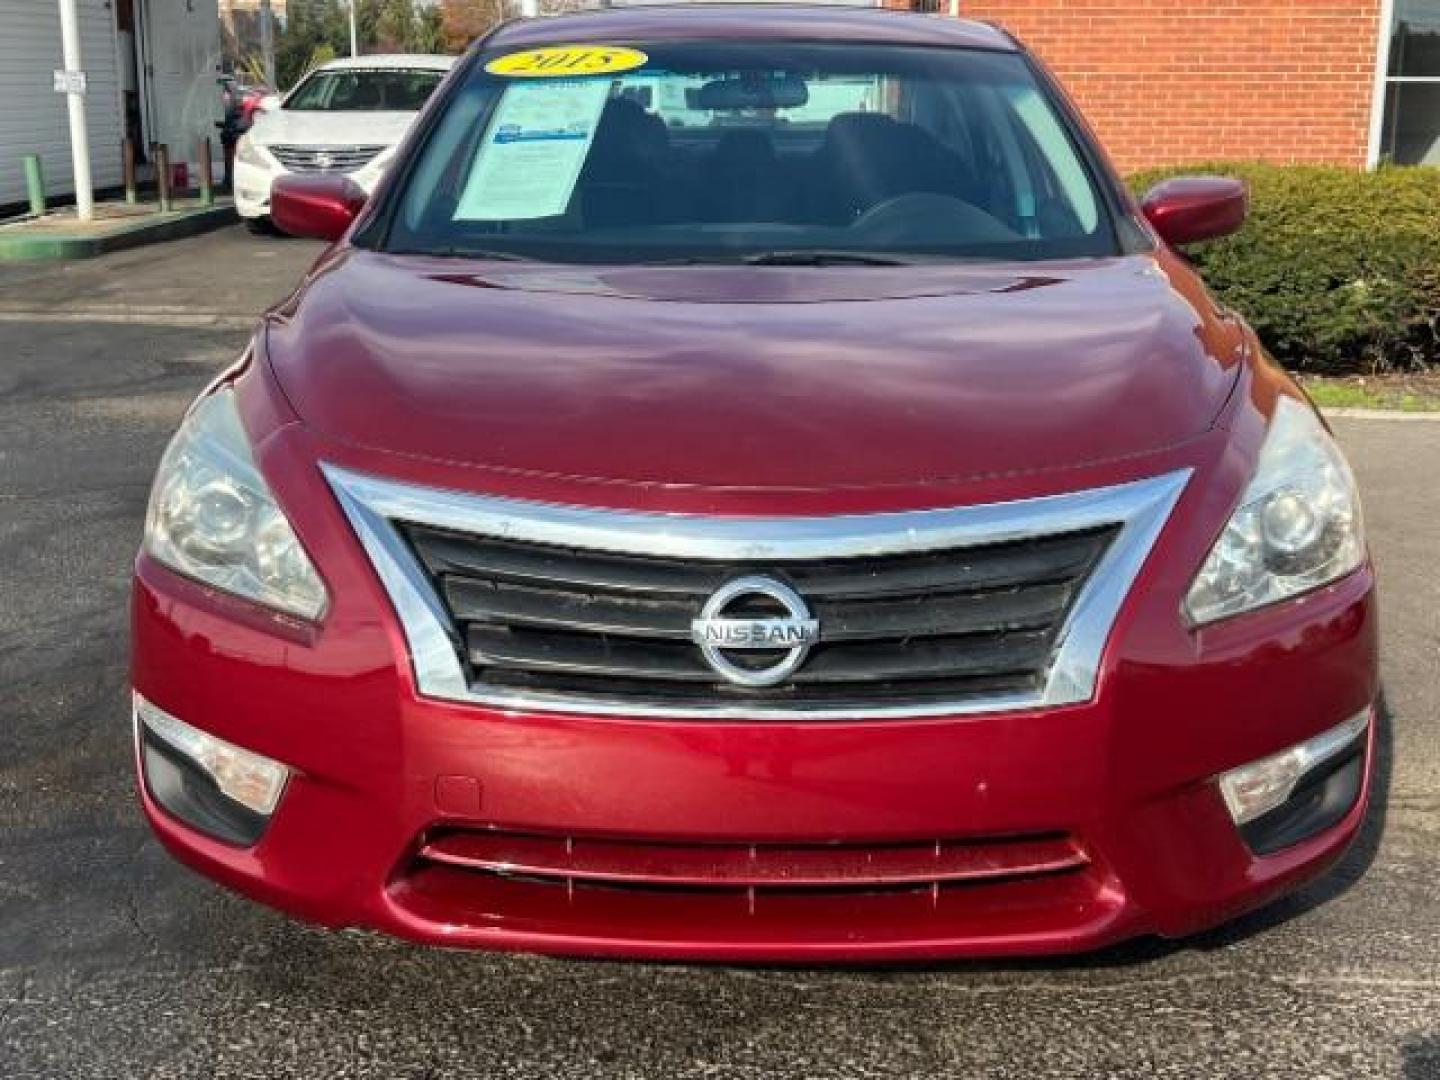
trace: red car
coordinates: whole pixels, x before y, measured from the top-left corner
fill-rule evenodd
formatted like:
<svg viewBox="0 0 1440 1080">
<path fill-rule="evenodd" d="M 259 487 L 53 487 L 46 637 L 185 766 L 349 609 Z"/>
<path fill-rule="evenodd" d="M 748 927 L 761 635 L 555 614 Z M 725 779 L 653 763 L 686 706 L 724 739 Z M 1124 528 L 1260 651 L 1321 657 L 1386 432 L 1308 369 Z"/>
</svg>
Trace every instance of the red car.
<svg viewBox="0 0 1440 1080">
<path fill-rule="evenodd" d="M 1332 866 L 1355 835 L 1367 808 L 1377 685 L 1374 587 L 1352 475 L 1324 423 L 1239 317 L 1211 299 L 1177 246 L 1239 229 L 1247 195 L 1226 178 L 1173 179 L 1134 204 L 1051 77 L 1005 32 L 972 22 L 882 11 L 763 5 L 624 9 L 505 24 L 475 46 L 438 92 L 368 203 L 342 176 L 285 177 L 274 192 L 277 225 L 335 241 L 291 299 L 267 314 L 241 361 L 197 400 L 159 466 L 133 589 L 134 723 L 143 808 L 160 839 L 180 860 L 240 892 L 326 926 L 363 926 L 433 944 L 600 955 L 778 961 L 866 961 L 1087 950 L 1139 934 L 1186 935 L 1269 901 Z"/>
</svg>

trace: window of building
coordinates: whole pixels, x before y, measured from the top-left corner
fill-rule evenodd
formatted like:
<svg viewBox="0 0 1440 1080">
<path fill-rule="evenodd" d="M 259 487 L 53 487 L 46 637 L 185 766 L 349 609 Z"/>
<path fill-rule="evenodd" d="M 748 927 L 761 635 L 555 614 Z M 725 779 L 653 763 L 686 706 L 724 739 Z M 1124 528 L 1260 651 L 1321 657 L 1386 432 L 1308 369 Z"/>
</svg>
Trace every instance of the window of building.
<svg viewBox="0 0 1440 1080">
<path fill-rule="evenodd" d="M 1423 164 L 1440 165 L 1440 0 L 1394 0 L 1394 11 L 1389 42 L 1389 53 L 1384 82 L 1384 106 L 1379 153 L 1381 159 L 1401 164 Z"/>
</svg>

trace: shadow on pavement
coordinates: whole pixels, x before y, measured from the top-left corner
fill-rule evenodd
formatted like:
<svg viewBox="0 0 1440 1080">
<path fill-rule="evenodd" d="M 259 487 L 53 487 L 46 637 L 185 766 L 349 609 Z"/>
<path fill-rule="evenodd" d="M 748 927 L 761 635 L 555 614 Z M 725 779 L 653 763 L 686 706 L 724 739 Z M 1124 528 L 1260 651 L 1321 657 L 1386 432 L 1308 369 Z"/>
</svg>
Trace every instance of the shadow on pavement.
<svg viewBox="0 0 1440 1080">
<path fill-rule="evenodd" d="M 1403 1068 L 1403 1080 L 1437 1080 L 1440 1076 L 1440 1033 L 1431 1033 L 1417 1036 L 1406 1041 L 1402 1046 Z"/>
</svg>

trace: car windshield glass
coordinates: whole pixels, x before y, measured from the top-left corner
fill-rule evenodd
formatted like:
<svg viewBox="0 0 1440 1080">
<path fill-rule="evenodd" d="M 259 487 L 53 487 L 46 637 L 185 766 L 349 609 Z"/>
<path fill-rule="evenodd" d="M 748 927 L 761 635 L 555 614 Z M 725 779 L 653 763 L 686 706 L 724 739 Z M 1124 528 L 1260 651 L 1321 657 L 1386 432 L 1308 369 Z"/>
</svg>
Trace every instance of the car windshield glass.
<svg viewBox="0 0 1440 1080">
<path fill-rule="evenodd" d="M 502 254 L 546 261 L 626 263 L 751 262 L 791 265 L 864 265 L 951 259 L 1040 259 L 1115 254 L 1113 225 L 1068 128 L 1027 63 L 1018 54 L 980 50 L 748 41 L 735 43 L 624 42 L 620 71 L 574 76 L 524 69 L 533 52 L 483 51 L 446 105 L 397 197 L 384 243 L 389 250 L 452 255 Z M 601 49 L 570 47 L 581 57 L 563 71 L 586 66 Z"/>
<path fill-rule="evenodd" d="M 308 77 L 284 103 L 284 109 L 298 111 L 368 111 L 417 112 L 443 78 L 442 72 L 392 69 L 366 70 L 346 69 L 317 72 Z"/>
</svg>

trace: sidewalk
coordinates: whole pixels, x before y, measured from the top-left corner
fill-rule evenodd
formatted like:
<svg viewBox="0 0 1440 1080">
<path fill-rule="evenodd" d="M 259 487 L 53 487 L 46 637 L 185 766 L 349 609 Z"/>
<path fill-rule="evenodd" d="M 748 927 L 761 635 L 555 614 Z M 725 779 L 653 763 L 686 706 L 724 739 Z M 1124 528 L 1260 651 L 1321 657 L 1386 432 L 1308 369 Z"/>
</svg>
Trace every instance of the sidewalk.
<svg viewBox="0 0 1440 1080">
<path fill-rule="evenodd" d="M 96 205 L 94 220 L 83 222 L 76 217 L 74 207 L 59 208 L 39 218 L 23 217 L 0 223 L 0 262 L 88 258 L 141 245 L 191 236 L 232 224 L 237 218 L 230 199 L 218 199 L 206 206 L 197 198 L 175 199 L 171 210 L 162 213 L 156 203 L 103 202 Z"/>
<path fill-rule="evenodd" d="M 89 260 L 15 263 L 0 262 L 0 321 L 127 323 L 163 326 L 208 326 L 249 329 L 264 309 L 286 296 L 325 247 L 324 243 L 277 237 L 254 237 L 236 224 L 207 234 L 157 248 L 132 249 Z"/>
</svg>

